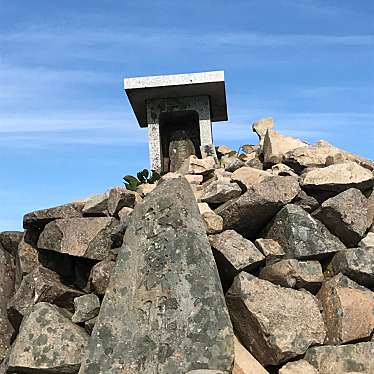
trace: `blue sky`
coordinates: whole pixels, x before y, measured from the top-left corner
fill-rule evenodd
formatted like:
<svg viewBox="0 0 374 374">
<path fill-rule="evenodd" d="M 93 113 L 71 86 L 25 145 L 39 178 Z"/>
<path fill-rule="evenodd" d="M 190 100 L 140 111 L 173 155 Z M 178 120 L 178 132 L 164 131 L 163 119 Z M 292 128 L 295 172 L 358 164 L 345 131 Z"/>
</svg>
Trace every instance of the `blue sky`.
<svg viewBox="0 0 374 374">
<path fill-rule="evenodd" d="M 274 116 L 279 131 L 312 142 L 322 138 L 338 146 L 374 159 L 374 2 L 370 0 L 255 0 L 215 1 L 139 0 L 41 1 L 0 0 L 0 230 L 21 229 L 23 213 L 52 206 L 101 192 L 112 186 L 121 184 L 123 176 L 148 166 L 147 133 L 138 126 L 123 90 L 123 77 L 218 70 L 225 70 L 229 115 L 230 121 L 214 124 L 215 143 L 236 147 L 241 144 L 258 142 L 249 126 L 254 120 L 266 116 Z"/>
</svg>

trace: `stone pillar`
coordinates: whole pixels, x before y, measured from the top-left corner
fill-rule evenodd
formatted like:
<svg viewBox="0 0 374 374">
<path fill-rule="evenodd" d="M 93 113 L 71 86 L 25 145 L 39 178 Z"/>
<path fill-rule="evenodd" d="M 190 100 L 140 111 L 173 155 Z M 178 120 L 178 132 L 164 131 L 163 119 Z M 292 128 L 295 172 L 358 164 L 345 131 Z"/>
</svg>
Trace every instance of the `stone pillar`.
<svg viewBox="0 0 374 374">
<path fill-rule="evenodd" d="M 148 124 L 149 149 L 150 165 L 151 170 L 154 170 L 160 172 L 162 169 L 161 143 L 159 123 L 157 117 L 157 121 Z"/>
</svg>

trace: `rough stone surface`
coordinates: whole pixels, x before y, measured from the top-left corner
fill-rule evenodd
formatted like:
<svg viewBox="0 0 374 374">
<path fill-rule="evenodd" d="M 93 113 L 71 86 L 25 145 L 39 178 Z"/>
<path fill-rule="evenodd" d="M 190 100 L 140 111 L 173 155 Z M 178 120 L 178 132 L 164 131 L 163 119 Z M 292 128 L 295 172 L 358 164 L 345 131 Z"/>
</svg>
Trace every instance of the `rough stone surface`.
<svg viewBox="0 0 374 374">
<path fill-rule="evenodd" d="M 205 369 L 227 371 L 231 370 L 233 359 L 233 342 L 231 325 L 225 304 L 218 275 L 200 214 L 194 196 L 188 183 L 184 178 L 162 183 L 152 194 L 147 196 L 142 204 L 137 205 L 132 215 L 131 222 L 125 234 L 124 245 L 119 255 L 114 273 L 103 301 L 98 320 L 93 331 L 88 354 L 82 365 L 80 373 L 96 374 L 101 373 L 139 372 L 146 374 L 154 373 L 156 367 L 159 374 L 187 373 L 191 370 Z"/>
<path fill-rule="evenodd" d="M 366 374 L 374 373 L 374 342 L 364 342 L 362 343 L 351 344 L 336 346 L 331 346 L 313 347 L 308 350 L 304 358 L 307 361 L 318 370 L 318 374 Z"/>
<path fill-rule="evenodd" d="M 266 265 L 269 265 L 278 261 L 285 256 L 285 253 L 280 245 L 277 241 L 270 239 L 258 238 L 260 239 L 256 239 L 255 244 L 258 249 L 264 254 L 266 262 Z"/>
<path fill-rule="evenodd" d="M 219 145 L 221 146 L 218 146 L 216 150 L 218 155 L 222 156 L 230 153 L 234 151 L 230 147 L 223 145 Z"/>
<path fill-rule="evenodd" d="M 368 198 L 368 208 L 367 217 L 369 224 L 371 227 L 371 231 L 374 232 L 374 189 Z"/>
<path fill-rule="evenodd" d="M 346 275 L 360 284 L 364 286 L 370 287 L 374 286 L 374 246 L 369 248 L 360 248 L 348 249 L 340 252 L 335 255 L 332 262 L 333 269 L 335 274 L 338 274 L 340 272 Z"/>
<path fill-rule="evenodd" d="M 269 172 L 250 167 L 246 166 L 239 169 L 235 171 L 232 175 L 232 181 L 238 183 L 245 191 L 253 185 L 261 181 L 266 177 L 272 176 Z"/>
<path fill-rule="evenodd" d="M 339 274 L 324 283 L 317 296 L 323 307 L 323 315 L 327 331 L 326 343 L 334 345 L 344 344 L 350 342 L 362 339 L 369 338 L 374 330 L 374 293 L 367 289 L 360 286 L 342 274 Z"/>
<path fill-rule="evenodd" d="M 108 213 L 108 200 L 109 194 L 110 193 L 106 192 L 105 193 L 96 195 L 89 198 L 85 204 L 82 211 L 84 215 L 97 215 L 102 214 L 107 215 Z"/>
<path fill-rule="evenodd" d="M 321 264 L 317 261 L 299 261 L 295 259 L 287 259 L 265 267 L 260 271 L 259 276 L 261 278 L 284 287 L 289 287 L 297 289 L 303 288 L 313 292 L 317 291 L 320 287 L 324 279 Z"/>
<path fill-rule="evenodd" d="M 317 200 L 313 197 L 306 194 L 305 191 L 301 190 L 300 192 L 295 198 L 292 202 L 294 204 L 299 206 L 309 213 L 313 212 L 315 210 L 319 207 L 319 204 Z"/>
<path fill-rule="evenodd" d="M 268 374 L 268 372 L 248 351 L 240 342 L 235 336 L 234 341 L 234 348 L 235 356 L 234 365 L 233 369 L 232 374 Z"/>
<path fill-rule="evenodd" d="M 109 190 L 108 207 L 109 214 L 113 216 L 115 215 L 124 207 L 134 208 L 135 204 L 139 201 L 139 196 L 136 192 L 128 190 L 124 187 L 116 187 Z"/>
<path fill-rule="evenodd" d="M 124 207 L 118 212 L 118 216 L 119 218 L 121 223 L 126 222 L 129 217 L 131 214 L 134 208 Z"/>
<path fill-rule="evenodd" d="M 46 224 L 57 219 L 65 219 L 69 218 L 82 217 L 82 210 L 85 204 L 81 203 L 71 203 L 51 208 L 35 211 L 24 215 L 23 220 L 23 229 L 43 229 Z"/>
<path fill-rule="evenodd" d="M 74 324 L 56 307 L 47 303 L 42 302 L 35 305 L 22 324 L 20 332 L 12 348 L 8 364 L 8 372 L 33 373 L 59 373 L 69 374 L 78 373 L 82 358 L 87 346 L 89 336 L 83 329 Z"/>
<path fill-rule="evenodd" d="M 264 138 L 268 129 L 272 130 L 275 126 L 275 124 L 273 118 L 269 117 L 266 118 L 263 118 L 257 121 L 252 124 L 252 130 L 259 136 L 260 144 L 262 145 L 264 141 Z"/>
<path fill-rule="evenodd" d="M 84 293 L 64 285 L 61 281 L 60 277 L 55 273 L 48 269 L 38 266 L 28 275 L 24 277 L 20 286 L 14 296 L 10 301 L 7 308 L 9 317 L 14 327 L 18 329 L 23 317 L 28 314 L 35 304 L 39 302 L 47 302 L 52 303 L 71 311 L 72 313 L 74 310 L 74 298 L 81 296 Z"/>
<path fill-rule="evenodd" d="M 231 158 L 230 158 L 228 163 L 226 167 L 224 168 L 229 172 L 234 172 L 239 169 L 245 166 L 245 165 L 244 161 L 243 161 L 237 157 L 233 157 Z"/>
<path fill-rule="evenodd" d="M 203 219 L 206 229 L 207 234 L 215 234 L 219 233 L 223 231 L 223 218 L 215 213 L 214 212 L 214 211 L 210 209 L 209 205 L 206 203 L 198 203 L 199 210 Z"/>
<path fill-rule="evenodd" d="M 100 308 L 100 300 L 96 295 L 92 294 L 87 294 L 78 297 L 74 299 L 74 307 L 75 311 L 72 317 L 72 322 L 77 323 L 81 323 L 85 322 L 94 318 L 98 315 Z"/>
<path fill-rule="evenodd" d="M 215 212 L 224 218 L 224 229 L 233 229 L 250 237 L 255 237 L 281 208 L 292 200 L 299 193 L 300 189 L 299 185 L 296 179 L 292 177 L 272 176 L 252 186 L 242 195 L 238 198 L 228 202 L 217 208 Z"/>
<path fill-rule="evenodd" d="M 321 208 L 316 211 L 313 215 L 317 218 L 336 236 L 348 247 L 355 247 L 359 241 L 360 241 L 369 225 L 367 218 L 368 203 L 366 197 L 357 189 L 351 188 L 327 200 L 322 203 Z"/>
<path fill-rule="evenodd" d="M 0 363 L 6 355 L 7 351 L 10 346 L 12 337 L 14 332 L 13 328 L 9 320 L 8 321 L 6 306 L 9 301 L 14 294 L 15 282 L 15 270 L 14 261 L 11 255 L 0 246 Z"/>
<path fill-rule="evenodd" d="M 287 258 L 305 259 L 322 258 L 329 254 L 346 249 L 344 245 L 338 238 L 333 235 L 317 220 L 298 206 L 290 204 L 280 210 L 266 231 L 266 238 L 277 240 L 286 253 Z"/>
<path fill-rule="evenodd" d="M 0 246 L 1 246 L 8 252 L 14 256 L 16 256 L 18 246 L 23 236 L 23 232 L 15 231 L 3 231 L 5 232 L 0 232 Z"/>
<path fill-rule="evenodd" d="M 90 276 L 90 283 L 94 291 L 99 295 L 104 295 L 108 286 L 115 264 L 115 261 L 105 260 L 93 265 Z"/>
<path fill-rule="evenodd" d="M 358 246 L 362 248 L 368 248 L 373 247 L 374 249 L 374 232 L 368 232 L 366 236 L 358 243 Z"/>
<path fill-rule="evenodd" d="M 303 174 L 302 185 L 304 189 L 313 190 L 318 190 L 340 192 L 350 188 L 356 188 L 363 191 L 374 186 L 374 175 L 368 170 L 353 162 L 345 162 L 347 163 L 336 164 L 323 168 L 314 169 Z"/>
<path fill-rule="evenodd" d="M 268 128 L 264 138 L 263 147 L 264 163 L 269 164 L 275 164 L 282 163 L 285 153 L 300 147 L 305 147 L 306 143 L 298 139 L 291 137 L 282 135 L 275 131 Z"/>
<path fill-rule="evenodd" d="M 214 158 L 212 156 L 201 159 L 199 159 L 195 156 L 190 156 L 189 158 L 185 160 L 182 166 L 178 171 L 181 174 L 194 174 L 205 175 L 210 173 L 214 170 L 216 166 L 216 162 Z"/>
<path fill-rule="evenodd" d="M 112 243 L 111 234 L 118 222 L 115 218 L 103 217 L 97 217 L 93 218 L 77 218 L 56 220 L 46 225 L 45 229 L 41 234 L 38 241 L 38 248 L 50 250 L 68 254 L 72 256 L 83 257 L 91 259 L 100 260 L 109 259 L 112 255 L 111 251 Z"/>
<path fill-rule="evenodd" d="M 201 175 L 187 175 L 189 174 L 185 175 L 184 176 L 190 184 L 194 185 L 198 185 L 202 183 L 203 181 L 203 176 Z"/>
<path fill-rule="evenodd" d="M 207 186 L 201 198 L 202 201 L 212 204 L 221 204 L 226 202 L 229 200 L 236 198 L 240 196 L 242 192 L 241 188 L 239 187 L 237 183 L 232 183 L 220 180 L 217 180 Z"/>
<path fill-rule="evenodd" d="M 140 185 L 139 185 L 136 191 L 142 198 L 153 191 L 156 187 L 156 184 L 145 183 Z"/>
<path fill-rule="evenodd" d="M 286 165 L 281 163 L 274 165 L 271 168 L 271 172 L 273 175 L 288 176 L 292 176 L 296 177 L 298 176 L 293 170 L 293 169 Z"/>
<path fill-rule="evenodd" d="M 235 279 L 233 284 L 226 296 L 228 306 L 235 331 L 243 344 L 263 366 L 272 365 L 279 365 L 287 360 L 302 354 L 312 345 L 322 344 L 326 334 L 323 320 L 316 301 L 312 295 L 305 291 L 299 291 L 274 285 L 267 281 L 259 279 L 247 273 L 241 272 Z"/>
<path fill-rule="evenodd" d="M 279 374 L 319 374 L 319 373 L 316 368 L 315 368 L 305 360 L 300 360 L 298 361 L 290 362 L 285 365 L 279 370 Z"/>
<path fill-rule="evenodd" d="M 256 248 L 254 244 L 233 230 L 226 230 L 221 233 L 216 235 L 210 235 L 209 240 L 210 244 L 215 251 L 212 253 L 214 253 L 217 265 L 220 272 L 222 283 L 231 285 L 234 278 L 240 271 L 244 269 L 247 271 L 254 269 L 260 265 L 264 260 L 263 254 Z"/>
</svg>

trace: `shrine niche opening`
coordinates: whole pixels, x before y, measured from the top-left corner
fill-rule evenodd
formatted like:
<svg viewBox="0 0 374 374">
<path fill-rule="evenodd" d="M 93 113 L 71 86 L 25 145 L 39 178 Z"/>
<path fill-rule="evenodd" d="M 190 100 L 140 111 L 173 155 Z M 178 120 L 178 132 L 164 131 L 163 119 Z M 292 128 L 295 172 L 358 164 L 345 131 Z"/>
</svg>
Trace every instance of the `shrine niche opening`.
<svg viewBox="0 0 374 374">
<path fill-rule="evenodd" d="M 169 171 L 173 172 L 179 169 L 185 159 L 192 155 L 195 155 L 200 158 L 201 156 L 200 146 L 201 144 L 200 135 L 199 114 L 193 110 L 183 111 L 161 112 L 159 117 L 162 163 L 162 169 L 165 171 Z"/>
</svg>

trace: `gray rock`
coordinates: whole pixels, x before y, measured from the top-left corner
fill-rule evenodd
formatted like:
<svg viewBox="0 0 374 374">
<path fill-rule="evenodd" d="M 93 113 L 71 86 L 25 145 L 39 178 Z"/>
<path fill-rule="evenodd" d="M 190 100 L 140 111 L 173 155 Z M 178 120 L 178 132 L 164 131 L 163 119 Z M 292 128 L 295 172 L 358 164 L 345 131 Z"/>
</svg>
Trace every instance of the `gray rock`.
<svg viewBox="0 0 374 374">
<path fill-rule="evenodd" d="M 362 248 L 368 248 L 373 247 L 374 249 L 374 232 L 368 232 L 366 236 L 358 243 L 358 246 Z"/>
<path fill-rule="evenodd" d="M 18 329 L 23 317 L 29 314 L 34 305 L 39 302 L 50 302 L 73 312 L 74 310 L 74 298 L 75 298 L 84 294 L 82 292 L 66 286 L 62 283 L 60 277 L 55 273 L 48 269 L 38 266 L 28 275 L 24 277 L 20 286 L 14 296 L 9 302 L 7 308 L 8 312 L 8 316 L 14 327 Z"/>
<path fill-rule="evenodd" d="M 257 169 L 262 170 L 264 169 L 263 164 L 259 157 L 255 157 L 245 162 L 246 166 Z"/>
<path fill-rule="evenodd" d="M 300 192 L 295 198 L 292 202 L 294 204 L 299 206 L 309 213 L 313 212 L 315 210 L 319 207 L 319 204 L 317 200 L 313 197 L 308 195 L 302 190 Z"/>
<path fill-rule="evenodd" d="M 96 195 L 89 198 L 85 204 L 82 211 L 84 215 L 107 215 L 108 213 L 108 204 L 109 192 L 104 192 L 106 193 Z"/>
<path fill-rule="evenodd" d="M 90 335 L 91 335 L 94 327 L 97 321 L 97 317 L 95 317 L 89 320 L 84 323 L 86 332 Z"/>
<path fill-rule="evenodd" d="M 18 246 L 23 236 L 23 232 L 15 231 L 5 231 L 0 233 L 0 246 L 1 246 L 8 252 L 14 256 L 16 256 Z"/>
<path fill-rule="evenodd" d="M 285 256 L 285 253 L 280 245 L 277 241 L 270 239 L 258 238 L 260 239 L 256 239 L 255 244 L 258 249 L 264 254 L 266 262 L 266 265 L 270 265 L 276 262 L 277 262 Z"/>
<path fill-rule="evenodd" d="M 249 187 L 246 193 L 236 199 L 229 201 L 216 209 L 215 212 L 224 219 L 224 229 L 232 229 L 243 234 L 247 237 L 255 238 L 258 234 L 281 208 L 292 200 L 299 193 L 300 189 L 299 185 L 296 179 L 292 177 L 271 176 Z"/>
<path fill-rule="evenodd" d="M 313 347 L 308 350 L 304 358 L 308 362 L 317 369 L 319 374 L 351 374 L 356 373 L 369 374 L 374 372 L 374 342 L 364 342 L 362 343 L 351 344 L 336 346 L 331 346 Z"/>
<path fill-rule="evenodd" d="M 357 189 L 351 188 L 323 202 L 320 209 L 319 209 L 312 215 L 317 218 L 328 228 L 330 232 L 336 236 L 348 247 L 355 247 L 359 241 L 360 241 L 369 225 L 367 218 L 368 203 L 366 197 Z"/>
<path fill-rule="evenodd" d="M 237 183 L 232 183 L 220 180 L 218 180 L 209 184 L 205 190 L 201 198 L 201 202 L 206 202 L 212 204 L 221 204 L 227 202 L 227 201 L 238 197 L 241 195 L 242 191 Z"/>
<path fill-rule="evenodd" d="M 15 271 L 14 260 L 10 254 L 2 248 L 0 244 L 0 363 L 6 355 L 7 351 L 10 346 L 14 330 L 7 316 L 6 306 L 9 301 L 14 294 L 15 280 Z"/>
<path fill-rule="evenodd" d="M 207 234 L 215 234 L 219 233 L 223 231 L 223 220 L 221 216 L 217 215 L 214 211 L 210 209 L 209 205 L 206 203 L 198 203 L 199 210 L 200 212 L 205 225 Z"/>
<path fill-rule="evenodd" d="M 8 364 L 8 373 L 18 372 L 23 373 L 52 373 L 71 374 L 78 373 L 79 368 L 88 343 L 88 334 L 81 328 L 74 324 L 57 308 L 52 305 L 43 302 L 35 305 L 22 324 L 19 334 L 12 348 Z"/>
<path fill-rule="evenodd" d="M 225 169 L 229 172 L 233 172 L 242 167 L 245 166 L 245 163 L 237 157 L 232 157 L 229 162 Z"/>
<path fill-rule="evenodd" d="M 116 187 L 109 190 L 109 197 L 107 202 L 109 214 L 113 216 L 115 215 L 124 207 L 134 208 L 135 205 L 140 198 L 140 197 L 136 192 L 128 190 L 124 187 Z"/>
<path fill-rule="evenodd" d="M 56 220 L 47 224 L 40 236 L 38 242 L 38 248 L 55 251 L 68 254 L 72 256 L 83 257 L 96 260 L 100 260 L 109 259 L 113 257 L 111 250 L 112 242 L 111 234 L 118 223 L 117 219 L 106 217 L 96 217 L 94 218 L 77 218 Z"/>
<path fill-rule="evenodd" d="M 98 320 L 93 331 L 88 354 L 79 373 L 88 374 L 130 372 L 153 373 L 156 367 L 159 374 L 187 373 L 191 370 L 203 369 L 229 371 L 233 362 L 233 334 L 218 275 L 205 230 L 194 196 L 188 183 L 183 177 L 164 182 L 135 207 L 111 281 L 103 301 Z"/>
<path fill-rule="evenodd" d="M 77 323 L 81 323 L 85 322 L 94 318 L 98 315 L 100 308 L 100 300 L 96 295 L 92 294 L 87 294 L 78 297 L 74 299 L 74 307 L 75 311 L 72 317 L 72 322 Z"/>
<path fill-rule="evenodd" d="M 95 293 L 101 296 L 104 295 L 108 286 L 110 279 L 112 273 L 115 265 L 114 261 L 105 260 L 98 263 L 93 266 L 91 271 L 90 278 L 90 283 Z"/>
<path fill-rule="evenodd" d="M 340 251 L 345 249 L 344 244 L 336 237 L 329 232 L 322 223 L 315 219 L 301 208 L 293 204 L 289 204 L 280 210 L 266 231 L 266 238 L 277 240 L 286 253 L 286 258 L 307 259 L 322 258 L 329 254 Z"/>
<path fill-rule="evenodd" d="M 24 215 L 23 220 L 23 225 L 24 229 L 43 229 L 48 223 L 57 219 L 64 219 L 71 218 L 82 217 L 82 210 L 85 203 L 71 203 L 51 208 L 35 211 Z"/>
<path fill-rule="evenodd" d="M 371 232 L 374 232 L 374 190 L 373 190 L 368 198 L 368 212 L 367 217 L 369 224 L 370 227 L 371 225 Z"/>
<path fill-rule="evenodd" d="M 278 286 L 243 272 L 236 277 L 232 286 L 226 295 L 226 299 L 235 331 L 243 344 L 263 366 L 272 365 L 278 365 L 294 357 L 301 355 L 312 345 L 322 344 L 326 334 L 323 320 L 317 303 L 313 296 L 306 291 L 299 291 Z"/>
<path fill-rule="evenodd" d="M 229 288 L 233 280 L 238 273 L 243 270 L 249 271 L 254 269 L 260 265 L 264 261 L 265 257 L 256 247 L 253 243 L 233 230 L 226 230 L 219 234 L 209 236 L 209 241 L 214 251 L 214 255 L 220 275 L 224 285 L 224 292 L 227 284 Z"/>
<path fill-rule="evenodd" d="M 265 267 L 260 271 L 259 276 L 261 278 L 282 286 L 298 289 L 305 288 L 313 293 L 319 289 L 324 279 L 321 264 L 317 261 L 299 261 L 295 259 L 286 259 Z"/>
<path fill-rule="evenodd" d="M 340 252 L 335 255 L 332 262 L 333 269 L 335 274 L 338 274 L 340 272 L 346 275 L 358 283 L 364 286 L 370 287 L 374 286 L 374 246 L 369 248 L 362 248 L 348 249 Z"/>
</svg>

